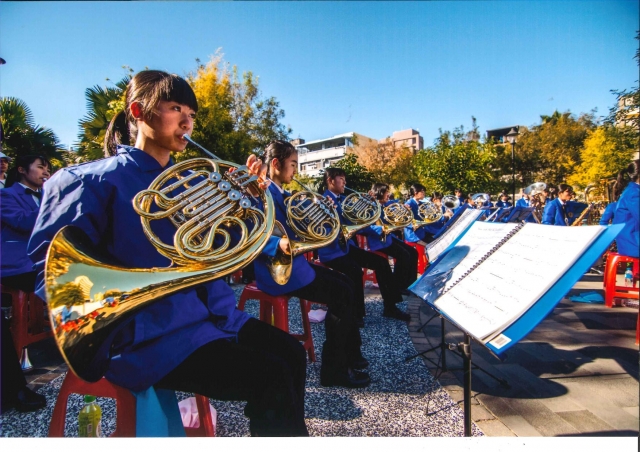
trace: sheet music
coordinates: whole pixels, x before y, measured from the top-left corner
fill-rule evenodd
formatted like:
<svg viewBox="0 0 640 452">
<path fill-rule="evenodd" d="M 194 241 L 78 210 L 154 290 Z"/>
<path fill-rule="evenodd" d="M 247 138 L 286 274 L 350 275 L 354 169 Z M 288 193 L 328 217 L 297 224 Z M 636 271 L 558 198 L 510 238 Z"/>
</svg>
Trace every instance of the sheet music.
<svg viewBox="0 0 640 452">
<path fill-rule="evenodd" d="M 511 233 L 520 226 L 517 224 L 494 223 L 490 222 L 480 222 L 476 221 L 464 235 L 456 244 L 456 246 L 469 246 L 469 253 L 453 270 L 452 276 L 445 286 L 445 290 L 449 289 L 459 280 L 475 265 L 480 262 L 482 258 L 490 252 L 490 250 L 498 245 Z"/>
<path fill-rule="evenodd" d="M 478 339 L 483 340 L 489 336 L 502 331 L 520 316 L 541 297 L 578 258 L 605 228 L 600 226 L 562 227 L 527 223 L 498 249 L 437 300 L 434 304 L 457 324 Z"/>
<path fill-rule="evenodd" d="M 439 255 L 447 249 L 460 235 L 467 227 L 481 215 L 483 211 L 475 209 L 466 209 L 455 224 L 440 237 L 427 245 L 426 250 L 429 259 L 432 263 L 437 259 Z"/>
</svg>

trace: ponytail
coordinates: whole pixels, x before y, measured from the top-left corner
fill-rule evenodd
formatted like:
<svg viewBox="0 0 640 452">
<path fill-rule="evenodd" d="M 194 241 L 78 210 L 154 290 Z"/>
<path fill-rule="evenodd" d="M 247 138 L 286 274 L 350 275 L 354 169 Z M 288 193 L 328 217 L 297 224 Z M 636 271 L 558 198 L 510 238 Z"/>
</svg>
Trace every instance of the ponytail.
<svg viewBox="0 0 640 452">
<path fill-rule="evenodd" d="M 126 113 L 122 111 L 113 117 L 107 129 L 104 140 L 103 148 L 105 157 L 115 156 L 118 145 L 130 145 L 131 141 L 131 133 Z"/>
</svg>

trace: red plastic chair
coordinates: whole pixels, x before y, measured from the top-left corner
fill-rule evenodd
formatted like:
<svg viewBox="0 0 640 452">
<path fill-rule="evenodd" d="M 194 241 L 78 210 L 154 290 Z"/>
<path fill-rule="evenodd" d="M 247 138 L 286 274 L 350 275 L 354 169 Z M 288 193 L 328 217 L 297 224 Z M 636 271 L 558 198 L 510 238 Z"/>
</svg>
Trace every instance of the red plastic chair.
<svg viewBox="0 0 640 452">
<path fill-rule="evenodd" d="M 67 401 L 70 394 L 92 395 L 98 397 L 107 397 L 116 399 L 116 428 L 111 437 L 136 437 L 136 400 L 131 392 L 110 382 L 104 378 L 94 383 L 89 383 L 76 376 L 73 372 L 69 371 L 66 375 L 58 396 L 50 424 L 48 437 L 63 437 L 67 410 Z M 196 428 L 185 428 L 185 432 L 188 437 L 215 437 L 208 397 L 195 394 L 199 414 L 200 426 Z"/>
<path fill-rule="evenodd" d="M 429 263 L 428 262 L 428 258 L 426 254 L 425 247 L 417 243 L 405 241 L 405 244 L 415 248 L 418 253 L 418 273 L 423 274 L 427 268 Z"/>
<path fill-rule="evenodd" d="M 290 297 L 285 295 L 277 296 L 272 296 L 265 293 L 258 289 L 255 282 L 246 285 L 240 297 L 238 305 L 238 309 L 243 310 L 247 300 L 254 299 L 260 301 L 260 320 L 269 323 L 282 330 L 289 333 L 289 323 L 288 302 Z M 293 334 L 292 336 L 301 341 L 306 351 L 311 362 L 315 362 L 316 358 L 315 353 L 309 318 L 308 316 L 311 304 L 308 300 L 300 299 L 300 307 L 302 316 L 303 334 Z"/>
<path fill-rule="evenodd" d="M 26 292 L 4 286 L 0 286 L 1 293 L 10 295 L 12 299 L 12 314 L 10 326 L 17 354 L 21 357 L 21 366 L 23 370 L 28 370 L 32 367 L 29 361 L 27 347 L 31 344 L 47 338 L 52 337 L 52 332 L 49 326 L 48 315 L 45 308 L 45 302 L 34 293 L 30 292 Z"/>
<path fill-rule="evenodd" d="M 614 298 L 638 299 L 640 295 L 640 289 L 636 285 L 636 279 L 634 276 L 634 286 L 630 287 L 617 285 L 617 274 L 618 264 L 623 263 L 633 263 L 633 272 L 635 277 L 638 273 L 638 269 L 640 265 L 640 259 L 621 255 L 617 253 L 609 253 L 605 268 L 604 284 L 605 294 L 605 307 L 614 307 Z"/>
</svg>

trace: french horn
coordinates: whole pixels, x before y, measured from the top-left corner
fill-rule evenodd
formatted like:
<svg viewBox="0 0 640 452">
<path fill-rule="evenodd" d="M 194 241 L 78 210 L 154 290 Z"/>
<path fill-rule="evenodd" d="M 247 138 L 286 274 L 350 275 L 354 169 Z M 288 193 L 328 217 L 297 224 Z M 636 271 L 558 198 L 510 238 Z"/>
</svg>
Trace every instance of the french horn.
<svg viewBox="0 0 640 452">
<path fill-rule="evenodd" d="M 386 206 L 382 211 L 386 224 L 378 219 L 377 224 L 382 227 L 382 241 L 386 240 L 387 235 L 392 232 L 412 225 L 413 221 L 413 216 L 412 211 L 403 204 L 394 202 Z"/>
<path fill-rule="evenodd" d="M 418 210 L 418 215 L 422 220 L 413 220 L 412 225 L 414 231 L 424 226 L 431 224 L 440 220 L 443 215 L 442 210 L 439 206 L 434 203 L 430 202 L 424 202 L 419 205 Z"/>
<path fill-rule="evenodd" d="M 77 376 L 89 382 L 98 381 L 105 373 L 109 365 L 112 342 L 122 324 L 153 302 L 181 290 L 223 277 L 245 266 L 260 254 L 274 228 L 274 205 L 269 191 L 260 188 L 257 176 L 251 174 L 247 167 L 220 160 L 185 135 L 186 140 L 202 149 L 213 157 L 191 159 L 169 167 L 158 176 L 147 189 L 137 194 L 133 201 L 134 210 L 139 214 L 145 235 L 158 251 L 173 262 L 167 268 L 123 268 L 100 256 L 82 231 L 74 227 L 65 227 L 57 233 L 50 244 L 45 263 L 45 294 L 56 343 L 69 367 Z M 169 244 L 156 235 L 152 226 L 155 221 L 170 221 L 177 229 Z M 61 320 L 61 310 L 72 301 L 74 305 L 73 312 L 82 313 L 78 318 Z M 261 199 L 262 210 L 255 207 L 254 197 Z"/>
<path fill-rule="evenodd" d="M 287 218 L 286 223 L 301 240 L 295 241 L 288 237 L 286 230 L 282 224 L 276 220 L 274 235 L 289 239 L 289 252 L 285 253 L 278 248 L 276 255 L 269 260 L 268 267 L 271 276 L 277 284 L 284 285 L 289 281 L 292 271 L 293 257 L 327 245 L 333 242 L 341 232 L 340 221 L 337 210 L 331 200 L 313 191 L 298 181 L 293 179 L 305 189 L 295 193 L 285 199 Z"/>
</svg>

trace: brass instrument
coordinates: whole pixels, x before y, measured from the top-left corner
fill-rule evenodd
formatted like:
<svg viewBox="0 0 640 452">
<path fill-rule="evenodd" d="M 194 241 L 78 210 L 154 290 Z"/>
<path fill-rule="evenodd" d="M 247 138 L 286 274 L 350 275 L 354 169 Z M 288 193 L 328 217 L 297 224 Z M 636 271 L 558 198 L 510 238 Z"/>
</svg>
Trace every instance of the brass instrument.
<svg viewBox="0 0 640 452">
<path fill-rule="evenodd" d="M 545 204 L 546 200 L 542 195 L 543 190 L 547 189 L 547 184 L 542 182 L 537 182 L 530 185 L 523 190 L 523 193 L 529 195 L 530 199 L 530 207 L 534 207 L 534 209 L 531 214 L 539 225 L 541 223 Z"/>
<path fill-rule="evenodd" d="M 589 214 L 594 208 L 596 204 L 595 202 L 591 202 L 572 223 L 570 226 L 578 226 L 582 225 L 582 222 L 585 216 Z"/>
<path fill-rule="evenodd" d="M 448 211 L 452 212 L 460 206 L 460 200 L 454 195 L 445 195 L 442 199 L 442 204 Z"/>
<path fill-rule="evenodd" d="M 289 251 L 287 254 L 278 248 L 276 256 L 271 258 L 268 266 L 271 276 L 277 284 L 284 285 L 289 281 L 292 269 L 293 257 L 327 245 L 334 241 L 342 231 L 339 216 L 332 200 L 313 191 L 298 181 L 294 179 L 305 190 L 296 192 L 285 200 L 285 205 L 287 213 L 287 223 L 300 239 L 300 241 L 294 241 L 289 238 L 284 227 L 279 221 L 275 221 L 276 229 L 273 234 L 289 239 Z"/>
<path fill-rule="evenodd" d="M 486 193 L 477 193 L 473 195 L 472 196 L 472 200 L 476 207 L 476 208 L 480 208 L 483 207 L 484 203 L 489 202 L 490 200 L 490 195 Z"/>
<path fill-rule="evenodd" d="M 616 181 L 615 179 L 603 179 L 596 183 L 591 183 L 585 188 L 584 195 L 585 201 L 590 204 L 594 203 L 593 207 L 589 212 L 587 223 L 589 225 L 595 225 L 599 224 L 600 219 L 606 207 L 614 198 L 613 191 L 613 187 Z"/>
<path fill-rule="evenodd" d="M 91 242 L 79 228 L 66 226 L 57 233 L 50 244 L 45 263 L 45 295 L 56 342 L 68 366 L 78 377 L 90 382 L 98 381 L 105 373 L 109 365 L 112 342 L 118 331 L 118 326 L 154 301 L 184 289 L 223 277 L 245 266 L 260 254 L 272 233 L 275 222 L 274 204 L 269 191 L 260 189 L 258 177 L 251 174 L 247 167 L 220 160 L 212 154 L 213 159 L 198 158 L 185 161 L 166 169 L 144 190 L 136 195 L 133 201 L 135 211 L 140 215 L 144 233 L 157 250 L 172 261 L 172 265 L 165 268 L 124 268 L 98 256 Z M 172 243 L 165 243 L 156 235 L 151 226 L 154 220 L 169 220 L 177 227 Z M 60 319 L 71 305 L 77 319 Z M 261 211 L 251 201 L 256 196 L 263 203 Z M 185 134 L 186 141 L 194 142 Z"/>
<path fill-rule="evenodd" d="M 368 193 L 357 192 L 345 186 L 345 189 L 351 192 L 341 203 L 342 214 L 353 224 L 351 225 L 342 225 L 343 237 L 345 241 L 349 240 L 357 231 L 375 223 L 379 221 L 382 212 L 380 205 L 376 199 Z"/>
<path fill-rule="evenodd" d="M 438 221 L 442 218 L 443 214 L 440 206 L 430 202 L 421 203 L 418 208 L 418 214 L 422 221 L 414 220 L 412 222 L 412 226 L 414 231 L 421 227 L 431 224 Z"/>
<path fill-rule="evenodd" d="M 382 241 L 386 240 L 387 235 L 393 231 L 403 229 L 408 226 L 412 225 L 413 221 L 414 221 L 412 211 L 403 204 L 393 202 L 395 203 L 390 204 L 383 209 L 384 218 L 387 223 L 383 223 L 382 221 L 378 221 L 377 224 L 382 227 Z"/>
</svg>

